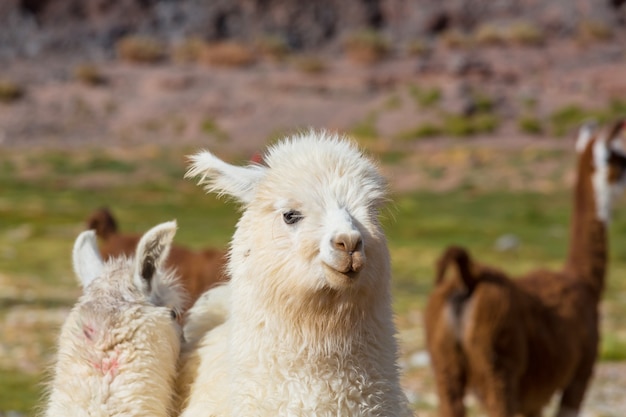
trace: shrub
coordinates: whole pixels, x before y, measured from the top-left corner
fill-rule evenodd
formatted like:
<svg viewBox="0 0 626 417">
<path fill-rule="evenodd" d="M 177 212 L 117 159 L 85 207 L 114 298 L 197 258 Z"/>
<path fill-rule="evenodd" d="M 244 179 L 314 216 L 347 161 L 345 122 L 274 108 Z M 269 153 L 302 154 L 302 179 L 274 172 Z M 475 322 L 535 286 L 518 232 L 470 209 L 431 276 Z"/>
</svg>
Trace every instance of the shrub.
<svg viewBox="0 0 626 417">
<path fill-rule="evenodd" d="M 220 141 L 225 141 L 229 138 L 228 133 L 221 129 L 215 121 L 211 118 L 205 118 L 201 123 L 200 129 L 204 134 L 213 136 Z"/>
<path fill-rule="evenodd" d="M 162 61 L 165 57 L 165 50 L 162 44 L 155 39 L 143 36 L 129 36 L 121 39 L 116 45 L 116 49 L 118 57 L 129 62 L 140 63 L 156 63 Z"/>
<path fill-rule="evenodd" d="M 448 48 L 453 49 L 457 49 L 466 48 L 472 45 L 472 39 L 465 33 L 458 30 L 448 30 L 441 35 L 440 39 L 443 45 Z"/>
<path fill-rule="evenodd" d="M 540 46 L 544 44 L 545 40 L 545 36 L 542 30 L 533 24 L 526 22 L 518 22 L 513 24 L 508 28 L 506 36 L 509 42 L 526 46 Z"/>
<path fill-rule="evenodd" d="M 589 117 L 589 113 L 585 110 L 577 105 L 568 105 L 558 109 L 551 113 L 549 117 L 553 134 L 557 136 L 562 136 L 564 135 L 582 123 Z"/>
<path fill-rule="evenodd" d="M 386 57 L 390 51 L 390 47 L 388 41 L 379 32 L 370 30 L 354 33 L 347 38 L 344 45 L 347 54 L 350 59 L 356 62 L 367 64 L 377 63 Z"/>
<path fill-rule="evenodd" d="M 422 89 L 416 85 L 409 85 L 409 93 L 411 96 L 421 108 L 429 108 L 435 105 L 440 101 L 441 97 L 441 91 L 436 87 L 431 88 L 427 89 Z"/>
<path fill-rule="evenodd" d="M 506 35 L 502 29 L 493 25 L 489 24 L 484 24 L 478 28 L 474 34 L 474 39 L 477 44 L 482 45 L 489 46 L 502 45 L 506 43 Z"/>
<path fill-rule="evenodd" d="M 438 125 L 428 122 L 426 122 L 414 128 L 400 133 L 396 135 L 396 139 L 403 140 L 408 140 L 425 138 L 436 137 L 441 136 L 444 130 Z"/>
<path fill-rule="evenodd" d="M 23 97 L 24 93 L 23 87 L 16 83 L 10 80 L 4 80 L 0 79 L 0 102 L 5 103 L 11 103 Z"/>
<path fill-rule="evenodd" d="M 247 67 L 255 63 L 256 57 L 252 50 L 247 46 L 241 43 L 233 41 L 225 41 L 207 45 L 203 52 L 202 60 L 209 65 L 220 66 L 234 68 Z"/>
<path fill-rule="evenodd" d="M 494 132 L 499 127 L 499 121 L 495 114 L 487 113 L 483 113 L 472 116 L 452 115 L 445 115 L 444 118 L 443 131 L 452 136 L 463 137 L 477 134 Z"/>
<path fill-rule="evenodd" d="M 358 139 L 376 139 L 379 135 L 376 124 L 377 124 L 377 115 L 374 111 L 365 117 L 365 119 L 357 123 L 351 128 L 350 133 Z"/>
<path fill-rule="evenodd" d="M 311 55 L 300 55 L 292 60 L 294 67 L 298 70 L 304 73 L 311 74 L 319 74 L 325 72 L 328 68 L 326 62 L 321 58 L 317 56 Z"/>
<path fill-rule="evenodd" d="M 74 70 L 74 77 L 79 81 L 85 84 L 90 85 L 101 85 L 106 83 L 106 78 L 99 69 L 98 67 L 92 64 L 82 64 L 77 66 Z"/>
<path fill-rule="evenodd" d="M 543 133 L 543 126 L 541 121 L 537 117 L 528 115 L 525 115 L 520 117 L 517 121 L 518 129 L 522 132 L 528 134 L 534 135 L 538 135 Z"/>
<path fill-rule="evenodd" d="M 578 30 L 578 37 L 581 42 L 605 41 L 610 39 L 613 37 L 613 33 L 610 27 L 605 24 L 601 22 L 588 20 L 584 20 L 579 23 Z"/>
</svg>

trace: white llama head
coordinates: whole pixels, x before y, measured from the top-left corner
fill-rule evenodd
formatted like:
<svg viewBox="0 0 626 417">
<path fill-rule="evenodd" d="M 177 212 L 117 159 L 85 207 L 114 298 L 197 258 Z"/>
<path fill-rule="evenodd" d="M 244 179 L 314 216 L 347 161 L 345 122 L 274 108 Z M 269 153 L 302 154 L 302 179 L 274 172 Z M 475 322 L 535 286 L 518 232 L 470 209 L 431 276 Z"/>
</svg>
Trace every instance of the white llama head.
<svg viewBox="0 0 626 417">
<path fill-rule="evenodd" d="M 85 231 L 76 238 L 73 250 L 73 266 L 83 290 L 83 294 L 70 313 L 63 326 L 59 340 L 58 356 L 53 379 L 50 384 L 46 416 L 111 415 L 135 416 L 140 415 L 166 416 L 172 406 L 173 386 L 182 337 L 178 313 L 185 302 L 182 290 L 173 272 L 162 269 L 176 230 L 176 223 L 172 221 L 158 225 L 150 230 L 140 239 L 134 259 L 122 256 L 103 262 L 99 254 L 94 231 Z"/>
<path fill-rule="evenodd" d="M 101 259 L 98 248 L 96 235 L 93 230 L 84 231 L 76 239 L 73 250 L 73 267 L 85 295 L 92 291 L 118 292 L 124 301 L 139 301 L 143 298 L 146 302 L 156 306 L 165 306 L 170 307 L 175 311 L 171 314 L 176 314 L 180 311 L 184 296 L 172 273 L 163 270 L 176 230 L 176 222 L 172 221 L 157 225 L 144 234 L 137 245 L 136 254 L 133 260 L 122 257 L 106 263 Z"/>
<path fill-rule="evenodd" d="M 263 159 L 266 165 L 233 166 L 204 151 L 191 157 L 192 165 L 186 176 L 200 176 L 200 183 L 205 184 L 208 191 L 233 197 L 243 205 L 244 213 L 239 221 L 232 241 L 229 267 L 234 284 L 243 279 L 254 283 L 254 291 L 263 292 L 259 296 L 268 302 L 289 303 L 302 303 L 315 299 L 314 294 L 378 292 L 381 299 L 385 299 L 386 282 L 389 278 L 388 254 L 384 235 L 378 220 L 379 210 L 387 200 L 387 185 L 374 163 L 360 152 L 354 143 L 331 133 L 311 131 L 285 140 L 269 148 Z"/>
<path fill-rule="evenodd" d="M 588 148 L 591 153 L 592 182 L 596 196 L 596 209 L 598 219 L 604 222 L 609 222 L 611 213 L 611 206 L 613 199 L 621 193 L 626 185 L 626 153 L 621 139 L 626 128 L 626 120 L 620 120 L 611 125 L 608 131 L 598 132 L 595 125 L 589 123 L 582 126 L 579 132 L 576 148 L 582 156 Z"/>
</svg>

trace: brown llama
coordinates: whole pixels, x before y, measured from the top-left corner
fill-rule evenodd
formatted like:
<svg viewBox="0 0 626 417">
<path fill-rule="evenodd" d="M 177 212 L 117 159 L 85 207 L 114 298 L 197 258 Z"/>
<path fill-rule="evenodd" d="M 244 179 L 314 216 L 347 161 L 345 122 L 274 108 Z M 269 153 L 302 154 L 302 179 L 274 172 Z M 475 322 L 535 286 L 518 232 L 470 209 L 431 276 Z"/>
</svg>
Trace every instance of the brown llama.
<svg viewBox="0 0 626 417">
<path fill-rule="evenodd" d="M 437 385 L 439 400 L 439 415 L 443 417 L 461 417 L 466 415 L 463 400 L 467 389 L 474 393 L 489 417 L 539 417 L 543 408 L 555 393 L 561 393 L 557 417 L 577 417 L 591 377 L 598 352 L 599 338 L 599 304 L 605 283 L 608 250 L 607 229 L 610 218 L 611 200 L 626 182 L 626 158 L 617 139 L 626 128 L 626 121 L 619 121 L 607 132 L 597 133 L 588 126 L 581 129 L 577 145 L 579 154 L 576 180 L 569 252 L 564 268 L 560 271 L 537 270 L 518 279 L 512 279 L 499 270 L 475 263 L 464 248 L 451 247 L 446 250 L 439 262 L 435 288 L 429 298 L 425 314 L 426 340 Z M 447 273 L 452 263 L 454 273 Z"/>
<path fill-rule="evenodd" d="M 223 272 L 226 261 L 226 252 L 212 248 L 194 251 L 179 245 L 172 245 L 167 261 L 166 266 L 176 268 L 180 281 L 188 295 L 188 307 L 192 305 L 202 293 L 218 284 L 227 280 L 227 275 Z M 101 255 L 105 261 L 112 257 L 116 257 L 123 254 L 129 256 L 133 254 L 141 235 L 120 233 L 118 229 L 117 223 L 109 209 L 101 208 L 92 213 L 87 222 L 87 228 L 95 230 L 96 234 L 100 239 L 100 249 Z"/>
</svg>

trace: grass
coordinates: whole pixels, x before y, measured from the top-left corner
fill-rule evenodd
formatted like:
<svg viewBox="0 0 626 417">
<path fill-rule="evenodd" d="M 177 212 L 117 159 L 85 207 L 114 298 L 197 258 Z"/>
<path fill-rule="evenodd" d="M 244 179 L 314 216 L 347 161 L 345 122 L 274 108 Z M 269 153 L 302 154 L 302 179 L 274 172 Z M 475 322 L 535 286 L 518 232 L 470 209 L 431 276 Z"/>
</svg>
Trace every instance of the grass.
<svg viewBox="0 0 626 417">
<path fill-rule="evenodd" d="M 370 141 L 379 137 L 377 126 L 376 127 L 378 116 L 376 112 L 370 112 L 361 120 L 354 124 L 350 130 L 350 134 L 356 138 L 360 140 L 366 141 Z"/>
<path fill-rule="evenodd" d="M 418 104 L 421 109 L 426 109 L 431 108 L 437 105 L 440 101 L 442 97 L 442 94 L 440 89 L 436 87 L 430 88 L 425 89 L 413 84 L 409 86 L 409 93 L 413 100 Z"/>
<path fill-rule="evenodd" d="M 73 151 L 8 151 L 0 164 L 0 319 L 0 335 L 4 331 L 7 315 L 16 310 L 28 308 L 51 309 L 70 306 L 77 295 L 75 280 L 71 271 L 70 254 L 74 238 L 84 228 L 84 220 L 94 208 L 105 204 L 112 208 L 122 230 L 139 233 L 160 222 L 174 218 L 180 222 L 176 242 L 195 248 L 227 245 L 239 215 L 235 205 L 207 195 L 191 181 L 182 179 L 185 168 L 184 156 L 196 150 L 147 148 L 135 151 L 135 155 L 122 157 L 101 150 Z M 394 309 L 400 317 L 423 307 L 428 293 L 432 287 L 434 262 L 444 248 L 453 243 L 470 246 L 476 257 L 486 262 L 502 266 L 511 273 L 520 274 L 539 266 L 558 267 L 564 258 L 568 241 L 567 224 L 570 213 L 570 192 L 563 190 L 547 195 L 543 193 L 482 188 L 479 181 L 444 192 L 421 192 L 396 195 L 381 216 L 392 254 Z M 602 360 L 623 360 L 626 336 L 618 330 L 625 312 L 626 282 L 618 278 L 626 274 L 626 215 L 619 215 L 623 200 L 618 206 L 610 236 L 611 262 L 605 299 L 606 309 L 603 320 Z M 12 409 L 29 413 L 40 397 L 40 373 L 23 373 L 13 366 L 0 366 L 0 410 Z M 559 154 L 525 152 L 517 157 L 519 168 L 511 160 L 505 164 L 512 169 L 528 168 L 530 162 L 563 157 Z M 57 328 L 32 326 L 41 334 L 29 341 L 50 357 L 52 353 L 48 336 L 54 337 Z M 494 249 L 495 240 L 505 234 L 514 234 L 522 242 L 515 252 L 499 252 Z M 402 153 L 390 151 L 382 157 L 384 163 L 405 164 Z M 440 157 L 438 166 L 429 164 L 429 169 L 443 169 L 460 160 Z M 110 182 L 97 182 L 97 190 L 83 179 L 98 175 Z M 480 168 L 483 175 L 492 175 L 487 154 Z M 2 338 L 3 347 L 12 340 Z M 0 365 L 7 362 L 0 353 Z M 505 156 L 497 155 L 494 164 Z M 6 289 L 15 287 L 15 294 Z"/>
</svg>

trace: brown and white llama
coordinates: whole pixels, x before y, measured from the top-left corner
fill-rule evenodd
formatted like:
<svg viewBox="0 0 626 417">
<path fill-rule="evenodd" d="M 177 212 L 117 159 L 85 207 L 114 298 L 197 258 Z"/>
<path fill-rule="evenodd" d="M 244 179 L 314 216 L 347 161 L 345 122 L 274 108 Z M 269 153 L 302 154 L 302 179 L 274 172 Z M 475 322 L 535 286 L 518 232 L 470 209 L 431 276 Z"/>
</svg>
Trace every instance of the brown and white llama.
<svg viewBox="0 0 626 417">
<path fill-rule="evenodd" d="M 174 386 L 182 336 L 179 320 L 184 294 L 174 274 L 164 269 L 163 265 L 176 230 L 176 223 L 172 221 L 158 225 L 147 232 L 138 242 L 136 258 L 128 258 L 122 255 L 103 262 L 98 252 L 95 233 L 91 230 L 81 233 L 75 243 L 73 251 L 73 266 L 83 288 L 83 294 L 71 311 L 61 330 L 57 359 L 49 389 L 45 417 L 94 417 L 171 416 L 175 391 Z"/>
<path fill-rule="evenodd" d="M 246 416 L 395 417 L 412 415 L 400 385 L 390 289 L 391 269 L 386 239 L 378 218 L 380 208 L 388 200 L 386 183 L 373 162 L 362 154 L 352 142 L 326 132 L 310 132 L 283 141 L 271 147 L 263 159 L 266 165 L 232 166 L 206 151 L 193 156 L 189 176 L 200 176 L 207 190 L 235 197 L 244 207 L 232 240 L 228 268 L 232 280 L 226 285 L 207 291 L 190 311 L 189 325 L 206 317 L 217 324 L 216 317 L 223 316 L 222 322 L 200 337 L 193 331 L 191 350 L 183 354 L 180 383 L 185 395 L 182 417 L 210 416 L 217 417 Z"/>
<path fill-rule="evenodd" d="M 518 279 L 511 279 L 504 272 L 474 262 L 466 250 L 459 247 L 449 247 L 440 260 L 435 288 L 429 298 L 425 314 L 426 337 L 439 395 L 439 414 L 443 417 L 465 417 L 464 397 L 468 389 L 474 392 L 489 417 L 539 417 L 543 408 L 555 393 L 561 393 L 557 417 L 578 417 L 585 392 L 591 379 L 599 344 L 599 304 L 605 283 L 608 250 L 607 233 L 612 199 L 626 182 L 626 156 L 622 150 L 619 137 L 625 128 L 625 121 L 619 121 L 607 132 L 596 132 L 589 127 L 582 127 L 577 145 L 579 151 L 569 252 L 564 268 L 560 271 L 538 270 Z"/>
<path fill-rule="evenodd" d="M 181 282 L 187 293 L 188 305 L 192 305 L 200 295 L 208 289 L 228 279 L 224 271 L 226 260 L 226 251 L 210 248 L 197 251 L 178 245 L 172 245 L 166 264 L 169 267 L 176 268 Z M 101 208 L 91 214 L 87 222 L 87 228 L 95 230 L 97 235 L 100 239 L 100 251 L 104 260 L 121 255 L 131 256 L 134 252 L 141 235 L 123 233 L 119 232 L 117 223 L 109 209 Z"/>
</svg>

